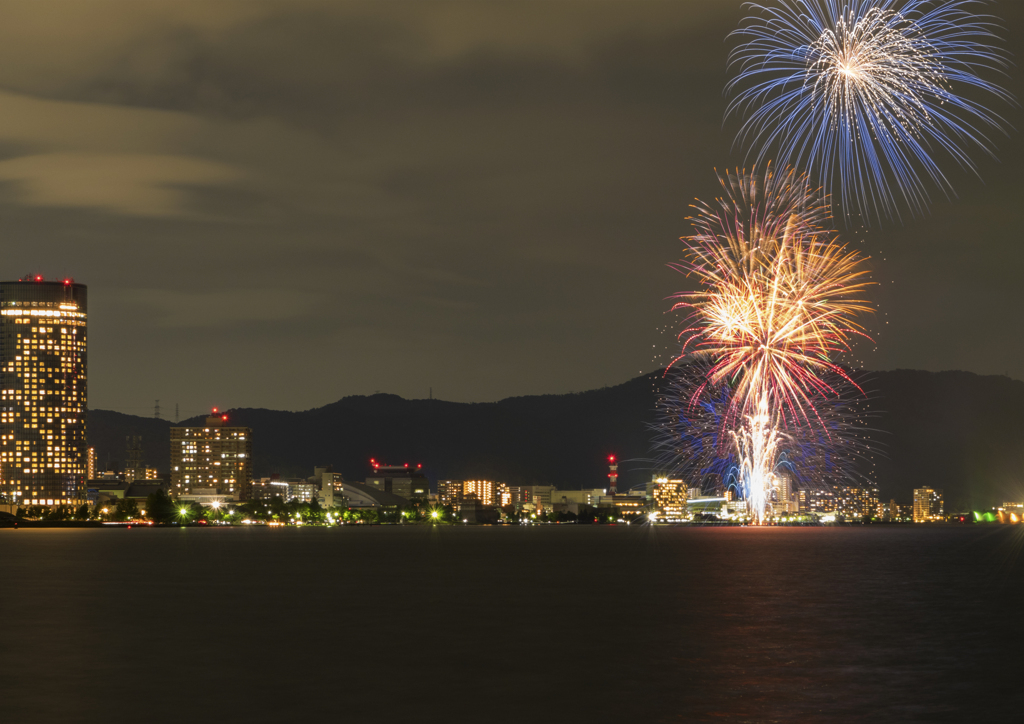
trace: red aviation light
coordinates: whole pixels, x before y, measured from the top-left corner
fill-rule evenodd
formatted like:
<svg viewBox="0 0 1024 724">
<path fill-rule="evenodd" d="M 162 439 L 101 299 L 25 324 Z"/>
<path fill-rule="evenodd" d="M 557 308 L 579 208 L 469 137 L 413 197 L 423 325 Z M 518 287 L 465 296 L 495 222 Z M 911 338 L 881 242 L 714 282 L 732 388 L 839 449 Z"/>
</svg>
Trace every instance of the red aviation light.
<svg viewBox="0 0 1024 724">
<path fill-rule="evenodd" d="M 228 420 L 228 416 L 227 415 L 223 415 L 221 419 L 223 420 L 221 421 L 226 421 Z"/>
<path fill-rule="evenodd" d="M 407 468 L 410 466 L 408 465 L 410 464 L 406 463 L 403 465 Z"/>
<path fill-rule="evenodd" d="M 417 464 L 417 468 L 422 468 L 422 464 Z"/>
<path fill-rule="evenodd" d="M 71 285 L 72 281 L 71 279 L 64 279 L 63 281 L 64 285 Z"/>
<path fill-rule="evenodd" d="M 35 281 L 39 282 L 43 281 L 43 277 L 41 275 L 37 275 L 35 278 Z"/>
<path fill-rule="evenodd" d="M 610 455 L 608 458 L 609 462 L 615 462 L 616 457 L 614 456 L 616 455 Z"/>
<path fill-rule="evenodd" d="M 213 407 L 212 410 L 213 414 L 217 414 L 218 413 L 218 409 L 217 407 Z"/>
</svg>

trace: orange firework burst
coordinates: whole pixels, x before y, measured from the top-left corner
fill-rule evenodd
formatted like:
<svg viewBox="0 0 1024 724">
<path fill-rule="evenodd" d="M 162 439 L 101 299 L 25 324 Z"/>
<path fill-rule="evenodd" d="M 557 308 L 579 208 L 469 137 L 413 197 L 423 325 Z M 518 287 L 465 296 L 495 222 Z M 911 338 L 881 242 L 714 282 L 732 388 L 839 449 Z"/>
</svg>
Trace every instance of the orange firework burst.
<svg viewBox="0 0 1024 724">
<path fill-rule="evenodd" d="M 720 178 L 725 194 L 712 205 L 697 203 L 693 236 L 685 238 L 687 256 L 675 267 L 699 281 L 700 290 L 677 294 L 674 310 L 689 309 L 688 325 L 680 334 L 682 350 L 678 360 L 693 355 L 708 356 L 713 362 L 706 381 L 713 386 L 727 380 L 734 384 L 734 416 L 768 415 L 795 424 L 805 423 L 816 416 L 812 400 L 837 394 L 826 379 L 834 373 L 849 381 L 845 372 L 835 361 L 838 355 L 849 350 L 852 337 L 867 336 L 857 317 L 874 309 L 862 296 L 870 283 L 861 256 L 843 245 L 828 224 L 831 219 L 825 199 L 809 184 L 807 176 L 791 171 L 779 174 L 769 171 L 762 176 L 738 172 Z"/>
</svg>

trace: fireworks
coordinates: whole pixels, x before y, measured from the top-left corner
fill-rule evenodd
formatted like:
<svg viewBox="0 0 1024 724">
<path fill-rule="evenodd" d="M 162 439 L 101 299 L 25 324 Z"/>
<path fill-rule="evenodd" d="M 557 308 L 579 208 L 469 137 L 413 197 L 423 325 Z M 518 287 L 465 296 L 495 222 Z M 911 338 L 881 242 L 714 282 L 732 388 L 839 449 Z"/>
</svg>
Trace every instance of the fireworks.
<svg viewBox="0 0 1024 724">
<path fill-rule="evenodd" d="M 774 151 L 777 163 L 811 168 L 827 191 L 838 186 L 847 216 L 854 210 L 871 215 L 892 215 L 901 200 L 918 213 L 929 203 L 929 183 L 948 194 L 953 190 L 934 157 L 939 154 L 950 157 L 962 167 L 975 171 L 968 148 L 991 153 L 987 132 L 1000 129 L 1002 119 L 962 95 L 965 91 L 1009 101 L 1009 95 L 982 75 L 1002 72 L 1006 64 L 1004 54 L 990 43 L 996 38 L 994 19 L 978 12 L 986 0 L 780 0 L 777 8 L 750 3 L 757 11 L 736 34 L 746 41 L 734 51 L 731 61 L 740 70 L 728 89 L 736 95 L 727 112 L 748 113 L 738 140 L 750 143 L 760 164 Z"/>
<path fill-rule="evenodd" d="M 698 204 L 693 236 L 686 239 L 686 258 L 676 266 L 699 283 L 699 290 L 677 294 L 674 310 L 688 310 L 687 324 L 679 336 L 683 347 L 677 362 L 690 356 L 705 361 L 701 382 L 693 387 L 686 409 L 710 412 L 715 418 L 716 455 L 721 459 L 726 439 L 747 498 L 756 517 L 763 518 L 784 436 L 797 441 L 812 429 L 830 438 L 829 412 L 822 414 L 823 401 L 842 398 L 841 386 L 854 384 L 835 357 L 849 350 L 852 338 L 866 335 L 857 317 L 873 309 L 862 297 L 870 282 L 859 255 L 843 246 L 826 226 L 827 206 L 803 176 L 791 171 L 781 174 L 733 174 L 720 179 L 725 193 L 714 205 Z"/>
</svg>

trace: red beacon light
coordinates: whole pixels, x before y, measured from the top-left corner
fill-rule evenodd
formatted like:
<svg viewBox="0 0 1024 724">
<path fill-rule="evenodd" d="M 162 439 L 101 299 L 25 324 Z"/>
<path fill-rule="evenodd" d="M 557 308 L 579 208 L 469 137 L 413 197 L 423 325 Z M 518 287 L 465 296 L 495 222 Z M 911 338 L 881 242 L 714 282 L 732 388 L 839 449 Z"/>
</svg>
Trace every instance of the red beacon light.
<svg viewBox="0 0 1024 724">
<path fill-rule="evenodd" d="M 226 415 L 222 415 L 222 421 L 226 421 L 228 420 L 228 416 Z"/>
<path fill-rule="evenodd" d="M 410 464 L 406 463 L 403 465 L 407 468 L 410 466 L 408 465 Z"/>
<path fill-rule="evenodd" d="M 217 414 L 219 411 L 217 407 L 213 407 L 212 410 L 213 414 Z"/>
<path fill-rule="evenodd" d="M 35 280 L 35 281 L 39 282 L 43 281 L 43 277 L 40 275 L 36 275 Z"/>
<path fill-rule="evenodd" d="M 417 464 L 417 469 L 422 468 L 422 464 Z"/>
</svg>

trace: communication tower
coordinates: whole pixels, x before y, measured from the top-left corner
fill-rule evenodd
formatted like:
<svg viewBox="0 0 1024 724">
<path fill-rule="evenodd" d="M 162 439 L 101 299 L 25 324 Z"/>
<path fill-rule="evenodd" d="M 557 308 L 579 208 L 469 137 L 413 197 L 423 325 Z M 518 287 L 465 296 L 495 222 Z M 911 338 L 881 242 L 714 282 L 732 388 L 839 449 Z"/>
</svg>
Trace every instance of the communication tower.
<svg viewBox="0 0 1024 724">
<path fill-rule="evenodd" d="M 610 485 L 609 490 L 610 495 L 617 495 L 617 490 L 618 466 L 616 456 L 614 455 L 609 455 L 608 458 L 610 471 L 608 475 Z"/>
</svg>

